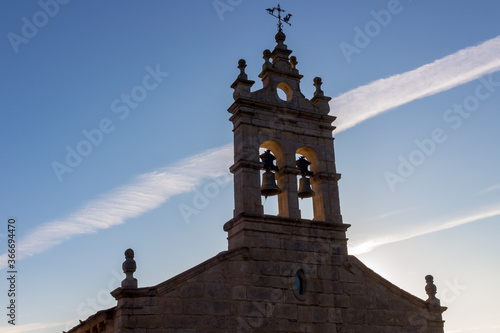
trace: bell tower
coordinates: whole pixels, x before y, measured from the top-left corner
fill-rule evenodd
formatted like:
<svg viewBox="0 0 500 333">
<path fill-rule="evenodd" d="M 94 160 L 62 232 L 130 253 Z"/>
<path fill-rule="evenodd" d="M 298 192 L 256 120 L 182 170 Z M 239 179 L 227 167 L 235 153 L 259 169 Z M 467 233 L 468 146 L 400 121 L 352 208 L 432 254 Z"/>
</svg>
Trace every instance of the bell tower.
<svg viewBox="0 0 500 333">
<path fill-rule="evenodd" d="M 245 72 L 246 62 L 242 59 L 237 63 L 240 73 L 232 85 L 234 102 L 227 111 L 231 114 L 230 120 L 233 124 L 234 140 L 234 163 L 230 169 L 234 176 L 235 206 L 233 219 L 225 224 L 224 229 L 228 232 L 229 248 L 262 244 L 262 240 L 253 243 L 264 236 L 259 233 L 269 234 L 274 225 L 327 229 L 335 234 L 334 238 L 345 244 L 345 231 L 350 225 L 343 224 L 340 209 L 338 186 L 340 175 L 336 171 L 332 132 L 335 128 L 332 124 L 336 117 L 329 115 L 329 102 L 331 98 L 324 95 L 321 89 L 322 81 L 320 77 L 314 78 L 313 83 L 316 89 L 312 98 L 308 100 L 300 90 L 301 75 L 297 67 L 298 61 L 285 44 L 286 37 L 280 26 L 275 38 L 277 44 L 272 52 L 268 49 L 263 52 L 264 62 L 259 77 L 262 81 L 264 88 L 252 92 L 251 88 L 255 82 L 249 79 Z M 264 215 L 261 195 L 278 195 L 278 215 Z M 312 197 L 313 207 L 313 220 L 302 219 L 298 199 Z M 261 179 L 261 170 L 266 171 Z"/>
</svg>

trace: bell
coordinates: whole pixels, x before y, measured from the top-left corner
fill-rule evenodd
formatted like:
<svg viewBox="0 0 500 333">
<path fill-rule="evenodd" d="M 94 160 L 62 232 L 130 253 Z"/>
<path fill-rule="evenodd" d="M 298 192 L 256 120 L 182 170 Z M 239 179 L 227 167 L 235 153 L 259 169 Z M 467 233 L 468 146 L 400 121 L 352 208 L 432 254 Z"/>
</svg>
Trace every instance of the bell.
<svg viewBox="0 0 500 333">
<path fill-rule="evenodd" d="M 307 198 L 313 197 L 315 194 L 310 185 L 310 179 L 306 177 L 301 177 L 303 178 L 300 178 L 299 186 L 298 197 L 302 199 Z"/>
<path fill-rule="evenodd" d="M 271 196 L 277 195 L 281 193 L 281 189 L 277 186 L 275 179 L 275 175 L 274 173 L 269 171 L 265 171 L 263 174 L 262 178 L 261 195 L 266 197 Z"/>
</svg>

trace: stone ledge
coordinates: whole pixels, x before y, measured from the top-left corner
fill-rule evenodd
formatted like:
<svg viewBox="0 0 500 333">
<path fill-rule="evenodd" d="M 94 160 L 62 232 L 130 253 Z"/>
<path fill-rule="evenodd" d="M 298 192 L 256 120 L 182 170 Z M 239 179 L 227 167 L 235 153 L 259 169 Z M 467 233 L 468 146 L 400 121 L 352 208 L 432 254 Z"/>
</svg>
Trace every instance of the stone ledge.
<svg viewBox="0 0 500 333">
<path fill-rule="evenodd" d="M 281 113 L 295 116 L 301 118 L 321 122 L 325 130 L 329 130 L 331 135 L 331 132 L 334 126 L 324 126 L 325 122 L 333 123 L 337 117 L 327 114 L 323 114 L 315 110 L 316 107 L 311 103 L 312 109 L 301 108 L 296 106 L 292 107 L 288 107 L 284 105 L 271 103 L 266 103 L 255 101 L 252 97 L 248 98 L 244 97 L 240 97 L 228 108 L 228 112 L 234 115 L 240 111 L 242 107 L 248 107 L 243 110 L 248 114 L 253 114 L 248 108 L 258 109 L 258 112 L 262 112 Z"/>
<path fill-rule="evenodd" d="M 230 220 L 224 224 L 224 231 L 228 231 L 238 224 L 248 221 L 249 222 L 260 223 L 264 222 L 268 224 L 275 224 L 281 226 L 299 227 L 303 227 L 313 229 L 319 229 L 331 231 L 346 232 L 351 225 L 350 224 L 321 221 L 305 219 L 294 219 L 286 217 L 277 216 L 271 215 L 259 215 L 241 214 L 236 217 Z"/>
</svg>

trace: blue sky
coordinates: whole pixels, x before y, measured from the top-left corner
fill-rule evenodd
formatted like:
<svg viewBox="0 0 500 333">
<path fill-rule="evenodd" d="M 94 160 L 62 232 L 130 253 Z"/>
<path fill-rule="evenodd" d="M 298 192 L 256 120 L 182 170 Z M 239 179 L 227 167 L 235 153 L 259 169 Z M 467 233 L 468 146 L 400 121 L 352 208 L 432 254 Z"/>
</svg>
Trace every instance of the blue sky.
<svg viewBox="0 0 500 333">
<path fill-rule="evenodd" d="M 257 81 L 253 89 L 259 89 L 263 50 L 275 47 L 276 22 L 264 10 L 276 2 L 239 0 L 201 1 L 96 2 L 44 0 L 0 3 L 2 77 L 0 125 L 1 181 L 0 264 L 5 275 L 6 231 L 8 218 L 15 217 L 18 246 L 18 319 L 16 327 L 0 322 L 2 332 L 53 332 L 69 328 L 96 311 L 115 305 L 108 292 L 120 285 L 124 249 L 135 249 L 140 287 L 156 284 L 228 248 L 222 225 L 233 216 L 233 186 L 227 170 L 232 158 L 232 128 L 227 111 L 233 100 L 230 85 L 238 74 L 237 59 L 246 58 L 248 78 Z M 313 77 L 322 76 L 324 93 L 333 97 L 330 113 L 338 117 L 335 146 L 343 218 L 349 225 L 350 251 L 388 280 L 424 299 L 425 274 L 433 274 L 442 303 L 450 309 L 444 313 L 447 332 L 496 332 L 500 329 L 498 296 L 500 209 L 499 143 L 500 67 L 500 5 L 495 1 L 354 1 L 287 1 L 280 4 L 293 14 L 291 27 L 285 27 L 286 43 L 298 60 L 297 68 L 304 76 L 301 87 L 307 98 L 313 97 Z M 7 304 L 7 282 L 1 278 L 0 303 Z M 267 201 L 265 210 L 272 212 L 273 201 Z M 303 202 L 303 214 L 308 216 L 307 202 Z M 71 150 L 85 156 L 69 157 Z"/>
</svg>

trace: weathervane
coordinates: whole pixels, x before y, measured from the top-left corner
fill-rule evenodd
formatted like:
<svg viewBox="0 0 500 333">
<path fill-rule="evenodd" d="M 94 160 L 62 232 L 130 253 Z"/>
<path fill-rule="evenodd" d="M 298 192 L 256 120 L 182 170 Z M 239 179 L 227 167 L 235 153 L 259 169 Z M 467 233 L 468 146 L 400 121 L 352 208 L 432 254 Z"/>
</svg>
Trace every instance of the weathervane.
<svg viewBox="0 0 500 333">
<path fill-rule="evenodd" d="M 282 22 L 284 22 L 291 26 L 291 24 L 289 23 L 290 17 L 291 19 L 292 14 L 288 13 L 284 18 L 281 18 L 281 12 L 285 13 L 285 10 L 281 9 L 279 3 L 277 7 L 275 7 L 266 9 L 267 12 L 274 17 L 278 18 L 278 31 L 281 32 L 282 30 Z M 278 16 L 274 15 L 274 11 L 276 10 L 278 14 Z"/>
</svg>

